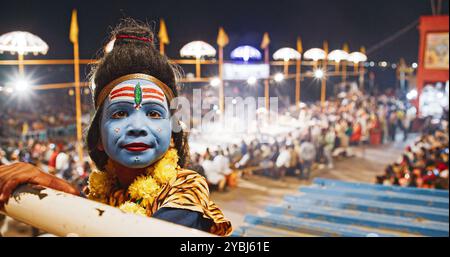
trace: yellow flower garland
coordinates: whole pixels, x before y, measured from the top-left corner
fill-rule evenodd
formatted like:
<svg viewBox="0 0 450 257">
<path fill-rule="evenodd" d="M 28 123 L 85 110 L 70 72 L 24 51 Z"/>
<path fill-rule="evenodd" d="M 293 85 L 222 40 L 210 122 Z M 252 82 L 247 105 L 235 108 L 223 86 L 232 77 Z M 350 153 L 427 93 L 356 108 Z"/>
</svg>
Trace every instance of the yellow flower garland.
<svg viewBox="0 0 450 257">
<path fill-rule="evenodd" d="M 146 175 L 138 176 L 128 187 L 127 192 L 130 197 L 130 201 L 127 201 L 118 207 L 123 211 L 129 213 L 133 213 L 146 216 L 146 207 L 150 205 L 156 196 L 158 196 L 164 185 L 177 175 L 178 161 L 179 158 L 176 149 L 170 148 L 161 159 L 147 169 Z M 89 177 L 89 191 L 88 198 L 94 200 L 105 203 L 107 203 L 108 197 L 111 192 L 113 185 L 118 182 L 112 163 L 108 162 L 106 166 L 106 171 L 93 171 Z"/>
</svg>

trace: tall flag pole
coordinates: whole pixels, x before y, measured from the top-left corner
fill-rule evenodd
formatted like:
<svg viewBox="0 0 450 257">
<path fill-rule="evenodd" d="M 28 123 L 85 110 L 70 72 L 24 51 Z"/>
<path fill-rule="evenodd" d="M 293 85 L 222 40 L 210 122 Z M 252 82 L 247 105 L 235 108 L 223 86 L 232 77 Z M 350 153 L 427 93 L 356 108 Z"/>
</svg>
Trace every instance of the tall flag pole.
<svg viewBox="0 0 450 257">
<path fill-rule="evenodd" d="M 263 48 L 264 50 L 264 63 L 268 65 L 269 65 L 269 47 L 270 41 L 269 34 L 266 32 L 265 32 L 260 46 L 262 50 Z M 269 112 L 269 80 L 267 79 L 264 80 L 265 90 L 265 106 L 267 111 Z"/>
<path fill-rule="evenodd" d="M 365 89 L 364 84 L 364 76 L 365 70 L 364 65 L 365 64 L 361 63 L 359 69 L 359 79 L 360 89 L 364 94 Z M 363 45 L 360 49 L 360 51 L 361 53 L 366 54 L 366 50 L 364 46 Z"/>
<path fill-rule="evenodd" d="M 159 41 L 160 53 L 163 54 L 165 53 L 165 45 L 170 43 L 170 42 L 167 31 L 166 25 L 164 19 L 160 19 L 160 26 L 158 35 Z"/>
<path fill-rule="evenodd" d="M 342 71 L 342 80 L 345 84 L 346 80 L 347 63 L 347 60 L 343 60 Z M 347 52 L 348 54 L 349 52 L 349 47 L 348 43 L 344 43 L 343 47 L 343 51 Z"/>
<path fill-rule="evenodd" d="M 296 74 L 295 81 L 296 85 L 295 96 L 296 107 L 298 111 L 300 109 L 300 105 L 301 85 L 301 80 L 300 76 L 301 70 L 301 58 L 298 58 L 296 61 Z M 303 54 L 303 50 L 302 41 L 300 37 L 297 37 L 296 47 L 298 52 L 302 55 Z"/>
<path fill-rule="evenodd" d="M 81 111 L 80 87 L 80 81 L 79 58 L 79 47 L 78 43 L 79 31 L 77 17 L 77 10 L 73 9 L 71 18 L 70 33 L 70 40 L 73 44 L 74 54 L 74 77 L 75 81 L 76 113 L 76 117 L 77 139 L 77 149 L 79 160 L 79 164 L 82 165 L 83 163 L 83 151 L 82 134 Z"/>
<path fill-rule="evenodd" d="M 223 48 L 229 43 L 229 39 L 228 36 L 224 30 L 222 26 L 221 28 L 220 26 L 217 39 L 217 43 L 219 51 L 219 77 L 220 81 L 219 98 L 219 104 L 221 115 L 225 114 L 224 113 L 224 91 L 223 70 Z"/>
<path fill-rule="evenodd" d="M 327 61 L 328 49 L 328 42 L 326 41 L 324 41 L 323 45 L 323 49 L 325 52 L 325 57 L 323 61 L 323 67 L 322 67 L 324 75 L 321 80 L 321 104 L 323 108 L 325 106 L 326 94 L 326 77 Z"/>
</svg>

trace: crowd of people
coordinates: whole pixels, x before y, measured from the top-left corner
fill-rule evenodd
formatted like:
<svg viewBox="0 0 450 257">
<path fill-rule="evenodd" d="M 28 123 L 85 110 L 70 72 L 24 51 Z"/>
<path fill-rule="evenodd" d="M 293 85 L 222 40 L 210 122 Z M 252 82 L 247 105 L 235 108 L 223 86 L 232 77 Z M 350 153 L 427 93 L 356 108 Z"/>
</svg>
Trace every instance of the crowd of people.
<svg viewBox="0 0 450 257">
<path fill-rule="evenodd" d="M 448 112 L 441 120 L 429 120 L 431 124 L 426 124 L 423 134 L 412 144 L 407 146 L 402 156 L 394 163 L 387 166 L 383 175 L 376 177 L 377 183 L 385 185 L 396 185 L 406 187 L 433 188 L 440 189 L 449 189 L 449 179 L 448 175 L 449 169 L 449 157 Z"/>
<path fill-rule="evenodd" d="M 256 135 L 254 139 L 248 140 L 243 138 L 240 144 L 234 144 L 209 147 L 203 152 L 197 152 L 193 154 L 192 167 L 204 174 L 210 184 L 220 191 L 226 191 L 227 186 L 235 184 L 235 177 L 247 174 L 246 170 L 279 179 L 287 175 L 294 176 L 300 179 L 309 179 L 313 166 L 323 166 L 333 168 L 333 159 L 354 156 L 352 149 L 356 146 L 375 145 L 401 140 L 406 140 L 413 127 L 413 122 L 415 118 L 415 109 L 398 100 L 396 97 L 387 95 L 375 96 L 364 95 L 357 89 L 334 101 L 328 101 L 324 108 L 319 103 L 307 105 L 303 105 L 295 122 L 302 125 L 285 134 L 272 137 L 261 134 Z M 233 170 L 237 170 L 238 174 L 234 174 Z"/>
<path fill-rule="evenodd" d="M 238 143 L 218 146 L 212 145 L 203 152 L 192 152 L 191 157 L 190 168 L 204 175 L 213 190 L 226 191 L 231 187 L 236 186 L 238 177 L 255 173 L 281 180 L 286 176 L 292 176 L 302 179 L 309 179 L 313 169 L 319 166 L 333 168 L 335 158 L 354 157 L 353 146 L 377 145 L 398 140 L 406 140 L 412 129 L 415 116 L 414 110 L 393 96 L 385 95 L 375 96 L 365 95 L 356 89 L 336 100 L 329 101 L 323 106 L 319 103 L 303 104 L 297 113 L 290 112 L 296 115 L 294 127 L 290 132 L 274 136 L 262 134 L 255 135 L 251 138 L 245 137 Z M 34 163 L 44 170 L 78 185 L 81 189 L 93 167 L 88 157 L 82 167 L 77 166 L 77 154 L 75 150 L 75 139 L 73 135 L 69 137 L 43 140 L 31 138 L 24 141 L 18 140 L 2 141 L 0 149 L 0 165 L 20 161 Z M 448 158 L 448 138 L 443 140 L 441 129 L 446 127 L 442 125 L 440 130 L 434 130 L 425 135 L 418 141 L 419 147 L 409 147 L 401 162 L 387 166 L 385 175 L 377 177 L 377 183 L 426 187 L 444 187 L 437 177 L 446 176 L 449 170 L 442 165 Z M 2 122 L 13 120 L 14 113 L 10 112 L 2 115 Z M 426 148 L 436 142 L 441 142 L 439 147 Z M 51 112 L 43 116 L 53 116 Z M 60 124 L 54 120 L 52 124 Z M 12 116 L 7 119 L 5 115 Z"/>
<path fill-rule="evenodd" d="M 35 139 L 39 138 L 40 140 L 48 138 L 49 134 L 55 135 L 58 133 L 51 133 L 55 128 L 67 129 L 67 127 L 75 124 L 75 109 L 72 97 L 55 93 L 47 93 L 45 97 L 29 96 L 29 99 L 16 99 L 18 103 L 13 103 L 4 96 L 1 98 L 0 109 L 1 109 L 0 116 L 1 125 L 0 128 L 0 138 L 2 143 L 8 139 L 16 141 L 18 139 L 34 137 Z M 90 104 L 84 102 L 81 106 L 83 114 L 89 115 Z M 59 133 L 66 135 L 69 133 Z"/>
</svg>

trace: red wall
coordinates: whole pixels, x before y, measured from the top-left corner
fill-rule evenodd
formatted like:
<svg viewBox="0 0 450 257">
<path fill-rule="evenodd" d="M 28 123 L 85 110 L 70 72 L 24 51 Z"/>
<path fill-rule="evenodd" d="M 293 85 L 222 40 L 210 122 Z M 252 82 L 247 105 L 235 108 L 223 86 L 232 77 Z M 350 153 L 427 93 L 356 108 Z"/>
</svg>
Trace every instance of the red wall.
<svg viewBox="0 0 450 257">
<path fill-rule="evenodd" d="M 448 68 L 443 70 L 437 70 L 425 69 L 424 64 L 424 59 L 426 44 L 426 35 L 431 32 L 431 33 L 442 32 L 449 32 L 449 16 L 448 15 L 444 16 L 421 16 L 419 26 L 420 37 L 419 48 L 418 68 L 417 75 L 417 87 L 418 95 L 416 104 L 419 111 L 419 100 L 424 84 L 449 80 L 449 72 Z"/>
</svg>

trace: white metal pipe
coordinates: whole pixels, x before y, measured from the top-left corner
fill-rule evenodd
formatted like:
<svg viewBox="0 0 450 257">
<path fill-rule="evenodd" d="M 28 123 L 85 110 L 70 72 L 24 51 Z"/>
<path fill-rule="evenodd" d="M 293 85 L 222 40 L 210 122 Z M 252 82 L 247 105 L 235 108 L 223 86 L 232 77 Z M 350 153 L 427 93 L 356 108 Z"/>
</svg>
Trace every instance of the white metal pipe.
<svg viewBox="0 0 450 257">
<path fill-rule="evenodd" d="M 125 213 L 119 209 L 80 197 L 68 194 L 44 187 L 28 185 L 22 185 L 14 192 L 5 208 L 5 214 L 15 219 L 52 234 L 59 236 L 120 236 L 181 237 L 209 237 L 215 235 L 198 230 L 193 229 L 158 219 L 145 217 L 133 214 Z"/>
</svg>

